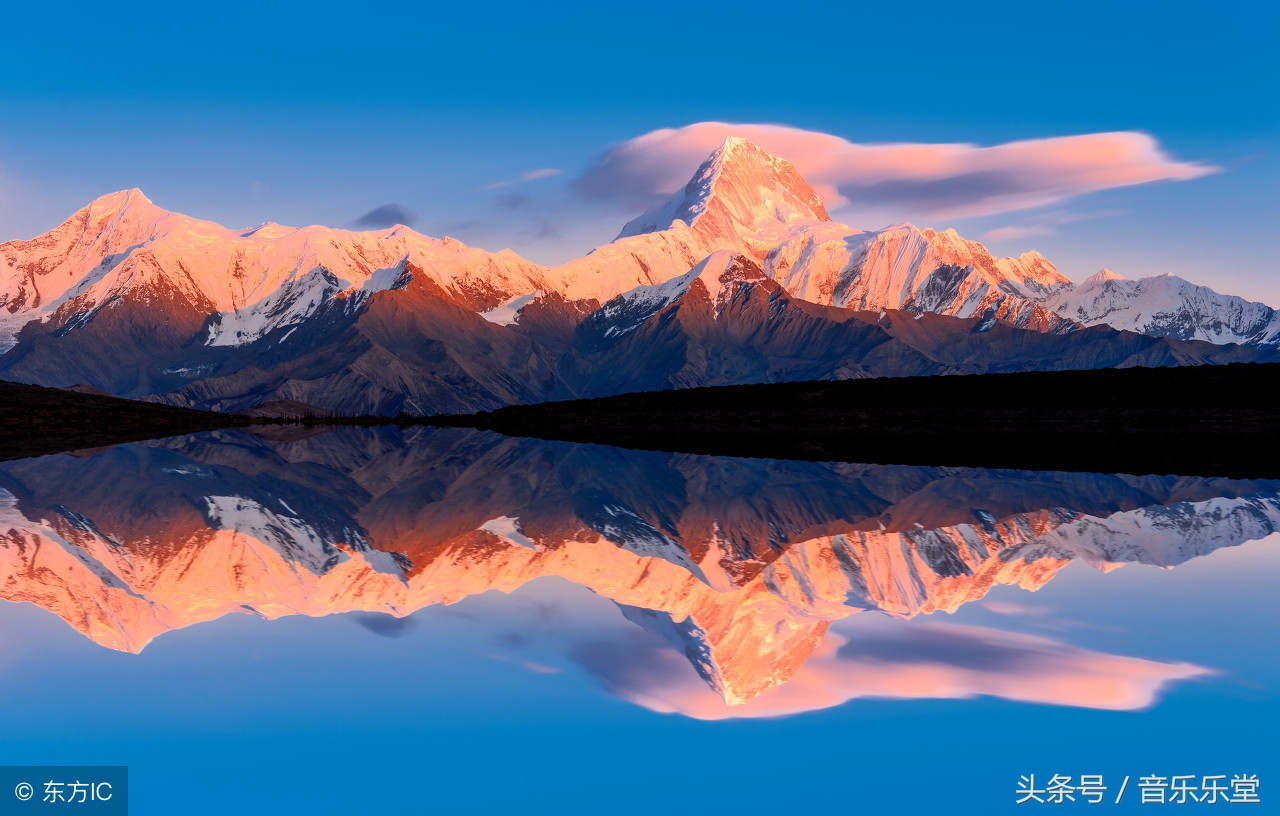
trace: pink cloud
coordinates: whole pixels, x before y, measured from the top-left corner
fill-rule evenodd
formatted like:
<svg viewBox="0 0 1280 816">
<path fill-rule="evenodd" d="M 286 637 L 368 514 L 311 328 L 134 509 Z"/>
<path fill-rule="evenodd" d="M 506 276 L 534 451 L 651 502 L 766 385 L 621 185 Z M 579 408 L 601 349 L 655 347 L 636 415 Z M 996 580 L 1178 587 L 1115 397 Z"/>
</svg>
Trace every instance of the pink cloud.
<svg viewBox="0 0 1280 816">
<path fill-rule="evenodd" d="M 1028 237 L 1040 237 L 1054 234 L 1054 229 L 1045 225 L 1028 225 L 1024 226 L 1013 226 L 997 228 L 984 233 L 981 237 L 985 241 L 991 242 L 998 241 L 1015 240 Z"/>
<path fill-rule="evenodd" d="M 846 208 L 901 212 L 910 217 L 957 217 L 993 214 L 1038 207 L 1099 190 L 1160 181 L 1185 181 L 1219 171 L 1217 167 L 1171 159 L 1152 136 L 1137 132 L 1111 132 L 1017 141 L 987 147 L 970 144 L 860 144 L 829 134 L 780 125 L 703 122 L 679 128 L 652 131 L 610 148 L 573 185 L 579 194 L 589 198 L 618 200 L 630 207 L 653 205 L 683 185 L 702 161 L 729 135 L 746 137 L 770 153 L 789 160 L 823 198 L 829 209 Z"/>
<path fill-rule="evenodd" d="M 994 613 L 1016 617 L 1024 617 L 1043 618 L 1053 614 L 1053 610 L 1049 607 L 1024 604 L 1006 601 L 990 600 L 985 600 L 978 605 Z"/>
<path fill-rule="evenodd" d="M 1053 639 L 983 627 L 938 622 L 892 621 L 865 629 L 846 627 L 844 634 L 830 633 L 809 660 L 789 681 L 742 705 L 728 706 L 689 666 L 683 656 L 669 649 L 648 653 L 643 661 L 622 661 L 604 680 L 611 690 L 630 701 L 660 713 L 677 713 L 700 719 L 778 717 L 836 706 L 857 698 L 965 698 L 991 696 L 1022 702 L 1114 710 L 1136 710 L 1155 704 L 1161 691 L 1171 683 L 1210 675 L 1212 671 L 1189 663 L 1167 663 L 1094 651 Z"/>
</svg>

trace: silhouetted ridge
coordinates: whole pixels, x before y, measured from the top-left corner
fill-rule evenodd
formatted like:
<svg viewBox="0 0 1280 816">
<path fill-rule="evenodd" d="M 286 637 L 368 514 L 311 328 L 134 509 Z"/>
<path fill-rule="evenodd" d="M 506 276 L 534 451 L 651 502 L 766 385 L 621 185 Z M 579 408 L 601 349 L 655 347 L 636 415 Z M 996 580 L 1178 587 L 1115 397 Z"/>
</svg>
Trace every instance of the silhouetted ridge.
<svg viewBox="0 0 1280 816">
<path fill-rule="evenodd" d="M 1224 366 L 1146 368 L 782 383 L 625 394 L 607 398 L 511 407 L 476 415 L 432 418 L 435 424 L 473 426 L 511 434 L 649 449 L 725 455 L 898 464 L 1025 468 L 1081 471 L 1274 477 L 1280 475 L 1280 405 L 1269 395 L 1280 378 L 1280 364 L 1240 364 Z"/>
</svg>

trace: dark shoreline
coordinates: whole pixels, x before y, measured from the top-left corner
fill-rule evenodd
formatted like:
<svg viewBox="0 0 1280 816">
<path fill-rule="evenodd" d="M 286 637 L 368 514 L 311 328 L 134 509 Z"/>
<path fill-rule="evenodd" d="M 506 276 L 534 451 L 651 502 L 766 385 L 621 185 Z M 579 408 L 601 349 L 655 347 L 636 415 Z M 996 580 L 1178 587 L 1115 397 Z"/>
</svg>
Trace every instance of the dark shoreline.
<svg viewBox="0 0 1280 816">
<path fill-rule="evenodd" d="M 0 381 L 0 461 L 222 428 L 288 424 L 312 426 L 373 425 L 472 427 L 510 435 L 709 455 L 890 464 L 1280 479 L 1280 402 L 1268 398 L 1271 384 L 1280 382 L 1280 363 L 1172 368 L 1120 369 L 762 384 L 626 394 L 607 398 L 515 406 L 470 415 L 259 418 L 209 412 Z"/>
<path fill-rule="evenodd" d="M 700 454 L 890 464 L 1262 478 L 1280 478 L 1280 403 L 1269 397 L 1271 384 L 1280 383 L 1280 363 L 1174 368 L 1120 369 L 766 384 L 641 393 L 599 399 L 509 407 L 481 414 L 427 417 L 431 425 L 476 427 L 511 435 Z"/>
<path fill-rule="evenodd" d="M 246 426 L 254 422 L 250 417 L 232 414 L 221 414 L 63 389 L 0 381 L 0 461 L 108 446 L 193 432 Z"/>
</svg>

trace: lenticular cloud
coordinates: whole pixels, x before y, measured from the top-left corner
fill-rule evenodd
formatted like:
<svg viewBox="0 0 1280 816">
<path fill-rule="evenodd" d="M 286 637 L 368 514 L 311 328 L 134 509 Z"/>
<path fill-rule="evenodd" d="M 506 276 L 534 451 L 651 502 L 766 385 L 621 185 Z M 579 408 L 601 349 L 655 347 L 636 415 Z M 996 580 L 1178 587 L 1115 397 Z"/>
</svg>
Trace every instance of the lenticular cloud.
<svg viewBox="0 0 1280 816">
<path fill-rule="evenodd" d="M 629 208 L 650 207 L 681 186 L 706 155 L 730 135 L 746 137 L 771 154 L 788 159 L 833 209 L 850 208 L 898 211 L 912 217 L 957 217 L 996 214 L 1047 205 L 1089 192 L 1158 181 L 1185 181 L 1218 171 L 1218 167 L 1172 159 L 1152 136 L 1137 132 L 1112 132 L 1016 141 L 987 147 L 970 144 L 858 144 L 830 134 L 777 125 L 702 122 L 675 129 L 655 130 L 610 148 L 572 184 L 578 195 L 595 200 L 615 200 Z"/>
<path fill-rule="evenodd" d="M 417 219 L 416 215 L 410 210 L 397 203 L 389 203 L 374 208 L 358 218 L 355 222 L 356 226 L 369 229 L 383 229 L 402 224 L 407 226 L 413 224 Z"/>
</svg>

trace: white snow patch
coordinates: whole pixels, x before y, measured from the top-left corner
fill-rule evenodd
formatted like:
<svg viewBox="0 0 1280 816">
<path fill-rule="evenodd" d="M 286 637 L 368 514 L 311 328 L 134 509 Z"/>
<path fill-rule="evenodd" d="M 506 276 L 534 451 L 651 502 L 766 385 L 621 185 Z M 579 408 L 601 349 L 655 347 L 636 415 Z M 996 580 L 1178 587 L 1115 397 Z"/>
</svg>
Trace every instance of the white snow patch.
<svg viewBox="0 0 1280 816">
<path fill-rule="evenodd" d="M 485 522 L 478 529 L 495 535 L 503 540 L 519 546 L 541 552 L 545 548 L 525 536 L 518 526 L 520 519 L 513 517 L 501 516 Z"/>
<path fill-rule="evenodd" d="M 331 546 L 320 532 L 300 518 L 281 516 L 251 499 L 237 496 L 204 496 L 206 515 L 212 529 L 229 531 L 246 536 L 250 542 L 255 539 L 278 554 L 294 569 L 303 568 L 315 575 L 322 575 L 349 557 Z"/>
<path fill-rule="evenodd" d="M 520 310 L 543 294 L 540 289 L 530 293 L 513 297 L 503 302 L 496 307 L 488 311 L 480 313 L 481 317 L 492 323 L 506 326 L 515 324 Z"/>
<path fill-rule="evenodd" d="M 391 289 L 404 274 L 404 264 L 375 270 L 363 283 L 360 287 L 360 292 L 366 296 L 381 291 Z"/>
</svg>

